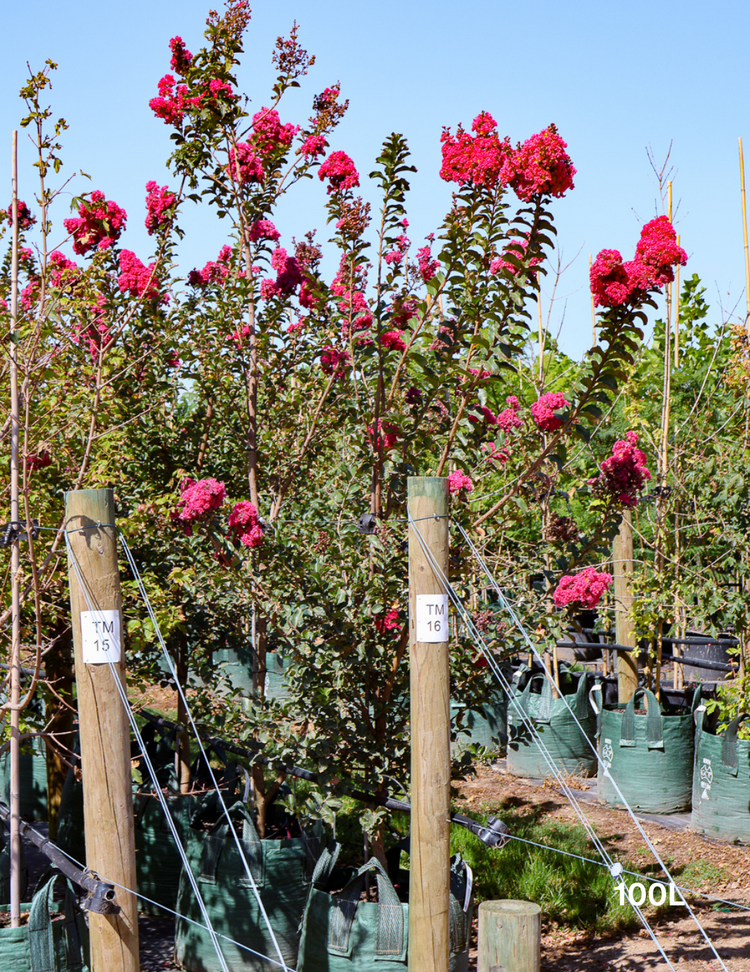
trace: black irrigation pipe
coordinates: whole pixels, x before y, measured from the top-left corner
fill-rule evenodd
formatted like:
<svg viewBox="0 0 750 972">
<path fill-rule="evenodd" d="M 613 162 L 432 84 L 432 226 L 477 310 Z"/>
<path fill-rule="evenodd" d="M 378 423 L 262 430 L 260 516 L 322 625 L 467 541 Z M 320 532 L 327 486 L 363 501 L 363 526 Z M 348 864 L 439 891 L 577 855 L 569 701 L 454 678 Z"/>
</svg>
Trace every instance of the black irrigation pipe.
<svg viewBox="0 0 750 972">
<path fill-rule="evenodd" d="M 201 734 L 201 739 L 216 749 L 242 756 L 264 765 L 269 765 L 293 777 L 316 783 L 320 780 L 317 774 L 297 766 L 287 766 L 263 755 L 259 750 L 248 749 L 226 740 Z M 486 826 L 461 814 L 456 813 L 451 815 L 450 820 L 473 833 L 490 847 L 502 847 L 507 842 L 510 832 L 506 826 L 494 816 L 490 817 Z M 410 803 L 393 799 L 388 796 L 355 789 L 347 791 L 347 795 L 360 802 L 378 805 L 390 810 L 411 813 Z M 185 727 L 143 709 L 138 714 L 146 718 L 154 725 L 179 732 L 185 732 Z"/>
<path fill-rule="evenodd" d="M 91 871 L 78 868 L 50 839 L 45 837 L 21 819 L 19 825 L 20 834 L 25 837 L 44 854 L 63 875 L 88 892 L 85 898 L 81 901 L 81 907 L 88 911 L 104 914 L 115 914 L 120 912 L 120 908 L 115 901 L 115 889 L 113 885 L 101 880 Z M 10 819 L 10 811 L 7 805 L 0 801 L 0 819 L 9 825 Z"/>
<path fill-rule="evenodd" d="M 662 653 L 662 661 L 673 661 L 686 665 L 707 670 L 727 673 L 735 671 L 732 665 L 689 656 L 677 656 Z M 571 642 L 557 641 L 557 647 L 575 648 L 579 649 L 588 648 L 599 648 L 603 650 L 614 650 L 636 652 L 641 652 L 638 647 L 629 646 L 612 643 L 580 642 Z M 685 642 L 678 642 L 675 638 L 675 643 L 687 643 Z"/>
</svg>

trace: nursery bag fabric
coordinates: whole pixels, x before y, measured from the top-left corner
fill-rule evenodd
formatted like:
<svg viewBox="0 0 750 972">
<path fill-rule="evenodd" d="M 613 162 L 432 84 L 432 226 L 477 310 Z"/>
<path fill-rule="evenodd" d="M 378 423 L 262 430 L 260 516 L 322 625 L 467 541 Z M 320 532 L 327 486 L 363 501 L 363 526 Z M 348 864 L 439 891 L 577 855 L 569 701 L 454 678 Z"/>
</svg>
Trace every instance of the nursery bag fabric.
<svg viewBox="0 0 750 972">
<path fill-rule="evenodd" d="M 513 678 L 513 694 L 507 709 L 508 732 L 507 769 L 511 775 L 530 778 L 549 777 L 553 774 L 538 744 L 525 724 L 517 706 L 531 719 L 546 749 L 558 770 L 564 774 L 591 776 L 596 772 L 596 756 L 593 748 L 596 726 L 596 717 L 588 699 L 587 688 L 587 673 L 571 671 L 565 665 L 560 668 L 561 698 L 554 699 L 551 681 L 542 673 L 533 674 L 524 664 Z"/>
<path fill-rule="evenodd" d="M 82 913 L 77 907 L 75 894 L 71 885 L 60 873 L 51 876 L 34 895 L 31 904 L 21 904 L 22 912 L 29 912 L 28 923 L 17 928 L 0 928 L 0 968 L 9 972 L 89 972 L 89 944 L 88 929 Z M 54 887 L 59 881 L 64 887 L 64 899 L 61 906 L 53 900 Z M 10 905 L 0 905 L 0 910 L 9 910 Z"/>
<path fill-rule="evenodd" d="M 20 787 L 20 817 L 27 822 L 48 820 L 47 791 L 46 749 L 43 740 L 36 738 L 30 744 L 21 750 L 19 757 Z M 9 805 L 10 783 L 10 753 L 5 753 L 0 758 L 0 799 Z"/>
<path fill-rule="evenodd" d="M 599 753 L 601 760 L 598 775 L 598 796 L 601 801 L 612 806 L 625 807 L 611 780 L 615 780 L 624 798 L 632 809 L 650 813 L 677 813 L 690 806 L 693 768 L 694 738 L 693 712 L 700 697 L 700 688 L 696 689 L 691 709 L 671 712 L 666 704 L 662 706 L 651 691 L 639 687 L 625 707 L 599 705 Z M 636 702 L 644 696 L 647 701 L 647 713 L 636 713 Z M 600 687 L 593 689 L 601 701 Z"/>
<path fill-rule="evenodd" d="M 402 972 L 407 966 L 408 940 L 408 904 L 401 902 L 385 870 L 375 857 L 358 870 L 340 893 L 333 895 L 322 889 L 324 872 L 330 867 L 330 860 L 324 851 L 314 873 L 302 925 L 302 933 L 296 967 L 297 972 L 393 972 Z M 451 861 L 450 900 L 449 908 L 450 936 L 449 972 L 467 972 L 473 904 L 471 869 L 457 854 Z M 366 875 L 375 872 L 378 892 L 378 902 L 360 901 Z"/>
<path fill-rule="evenodd" d="M 749 716 L 743 713 L 732 721 L 723 734 L 717 735 L 704 729 L 704 710 L 701 706 L 696 714 L 695 758 L 693 772 L 691 829 L 725 840 L 750 844 L 750 740 L 737 739 L 738 728 Z"/>
<path fill-rule="evenodd" d="M 278 954 L 225 817 L 221 815 L 208 833 L 194 830 L 212 811 L 212 800 L 204 801 L 194 815 L 187 844 L 187 854 L 215 932 L 228 937 L 252 950 L 247 950 L 220 939 L 220 945 L 230 971 L 251 969 L 270 972 L 279 968 Z M 261 840 L 246 806 L 238 801 L 228 809 L 231 819 L 242 823 L 241 843 L 249 868 L 285 963 L 295 968 L 299 939 L 299 928 L 309 888 L 308 841 L 305 837 Z M 216 953 L 208 932 L 183 918 L 203 923 L 201 911 L 184 870 L 180 879 L 176 911 L 175 949 L 177 964 L 191 972 L 215 972 L 218 966 Z"/>
<path fill-rule="evenodd" d="M 507 714 L 508 706 L 506 694 L 501 687 L 490 692 L 487 699 L 467 710 L 458 703 L 450 701 L 450 713 L 452 728 L 459 730 L 452 748 L 460 750 L 470 745 L 478 745 L 493 751 L 505 748 L 507 740 Z M 457 720 L 460 714 L 461 720 L 460 726 Z"/>
</svg>

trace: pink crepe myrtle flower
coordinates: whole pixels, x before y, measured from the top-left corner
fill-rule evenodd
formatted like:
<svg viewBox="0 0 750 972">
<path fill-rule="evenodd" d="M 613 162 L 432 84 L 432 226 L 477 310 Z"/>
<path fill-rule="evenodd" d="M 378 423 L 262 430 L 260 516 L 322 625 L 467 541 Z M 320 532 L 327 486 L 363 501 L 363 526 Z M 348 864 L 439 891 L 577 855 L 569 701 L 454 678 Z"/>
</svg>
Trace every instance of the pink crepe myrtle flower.
<svg viewBox="0 0 750 972">
<path fill-rule="evenodd" d="M 21 200 L 17 200 L 17 206 L 18 226 L 21 231 L 28 229 L 36 223 L 36 218 L 31 212 L 26 203 Z M 5 211 L 0 210 L 0 218 L 4 218 L 12 226 L 12 202 Z"/>
<path fill-rule="evenodd" d="M 181 495 L 173 515 L 177 519 L 187 524 L 206 519 L 223 505 L 226 493 L 225 484 L 213 478 L 202 479 L 198 481 L 188 478 L 180 486 Z"/>
<path fill-rule="evenodd" d="M 180 127 L 185 113 L 191 105 L 187 92 L 187 86 L 183 84 L 177 85 L 173 75 L 167 74 L 160 79 L 157 86 L 159 95 L 149 100 L 149 106 L 157 118 L 161 118 L 165 123 L 174 127 Z"/>
<path fill-rule="evenodd" d="M 41 448 L 38 452 L 30 453 L 26 455 L 26 466 L 28 470 L 38 470 L 51 465 L 52 461 L 48 448 Z"/>
<path fill-rule="evenodd" d="M 554 602 L 557 607 L 573 606 L 588 609 L 596 607 L 612 583 L 612 577 L 609 573 L 596 571 L 592 566 L 574 575 L 563 575 L 553 595 Z"/>
<path fill-rule="evenodd" d="M 396 638 L 398 637 L 403 625 L 399 618 L 399 612 L 397 608 L 393 608 L 388 611 L 374 616 L 373 621 L 375 628 L 382 636 L 391 633 L 391 637 Z"/>
<path fill-rule="evenodd" d="M 536 267 L 542 263 L 542 257 L 535 257 L 529 260 L 526 267 L 519 267 L 508 259 L 509 257 L 521 263 L 527 263 L 527 252 L 529 241 L 528 237 L 511 240 L 504 249 L 501 256 L 492 261 L 490 265 L 490 274 L 495 275 L 503 270 L 515 276 L 524 271 L 532 279 L 536 279 Z"/>
<path fill-rule="evenodd" d="M 172 70 L 181 75 L 185 75 L 189 68 L 193 56 L 186 47 L 181 37 L 177 36 L 170 40 L 169 45 L 172 55 L 170 66 Z"/>
<path fill-rule="evenodd" d="M 392 450 L 397 445 L 401 432 L 400 427 L 389 421 L 385 421 L 378 419 L 377 428 L 373 425 L 368 427 L 368 437 L 373 451 L 378 451 L 379 443 L 382 443 L 383 451 L 386 452 Z"/>
<path fill-rule="evenodd" d="M 192 269 L 188 275 L 188 282 L 192 287 L 201 288 L 217 283 L 221 284 L 228 276 L 230 269 L 229 265 L 232 254 L 231 246 L 225 245 L 221 250 L 216 261 L 208 261 L 202 270 Z"/>
<path fill-rule="evenodd" d="M 320 363 L 322 371 L 327 375 L 335 375 L 339 378 L 344 376 L 351 362 L 349 351 L 345 349 L 338 349 L 333 346 L 327 346 L 321 351 Z"/>
<path fill-rule="evenodd" d="M 149 181 L 146 185 L 147 194 L 146 201 L 147 214 L 145 225 L 150 236 L 159 228 L 169 225 L 177 199 L 176 195 L 165 186 L 159 187 L 155 181 Z"/>
<path fill-rule="evenodd" d="M 500 412 L 495 423 L 508 434 L 512 429 L 522 427 L 524 423 L 517 413 L 520 407 L 519 399 L 515 396 L 509 396 L 506 400 L 507 408 Z"/>
<path fill-rule="evenodd" d="M 420 274 L 422 278 L 423 282 L 427 283 L 435 277 L 439 268 L 439 261 L 432 258 L 431 249 L 428 244 L 418 250 L 416 255 Z"/>
<path fill-rule="evenodd" d="M 107 201 L 101 191 L 97 190 L 92 193 L 89 201 L 84 201 L 80 204 L 77 217 L 64 219 L 65 230 L 73 236 L 73 251 L 79 255 L 85 255 L 89 250 L 109 248 L 115 244 L 126 226 L 127 213 L 113 201 Z"/>
<path fill-rule="evenodd" d="M 72 283 L 78 276 L 80 272 L 76 263 L 68 259 L 64 254 L 59 251 L 53 251 L 49 256 L 48 262 L 50 285 L 54 288 L 62 289 L 66 285 Z"/>
<path fill-rule="evenodd" d="M 481 445 L 481 450 L 486 453 L 484 462 L 498 462 L 502 465 L 505 465 L 511 457 L 511 452 L 506 448 L 499 448 L 493 443 L 486 443 Z"/>
<path fill-rule="evenodd" d="M 498 417 L 486 406 L 481 405 L 478 403 L 473 406 L 473 408 L 478 409 L 481 415 L 473 414 L 468 415 L 469 420 L 475 424 L 481 421 L 486 425 L 496 425 Z"/>
<path fill-rule="evenodd" d="M 637 447 L 638 435 L 633 431 L 628 431 L 625 439 L 615 442 L 611 456 L 602 462 L 600 475 L 589 482 L 596 494 L 610 496 L 618 503 L 629 508 L 637 504 L 639 494 L 651 477 L 650 472 L 646 466 L 646 454 Z"/>
<path fill-rule="evenodd" d="M 259 219 L 251 223 L 249 229 L 249 237 L 251 241 L 256 242 L 262 239 L 276 241 L 280 238 L 280 234 L 272 221 L 267 219 Z"/>
<path fill-rule="evenodd" d="M 380 344 L 387 350 L 393 350 L 402 352 L 407 348 L 403 338 L 403 332 L 398 330 L 391 330 L 380 335 Z"/>
<path fill-rule="evenodd" d="M 687 257 L 686 251 L 677 245 L 675 230 L 666 216 L 660 216 L 643 226 L 633 261 L 623 262 L 620 251 L 609 249 L 602 250 L 592 265 L 590 275 L 590 285 L 595 305 L 612 308 L 634 303 L 643 298 L 648 291 L 660 288 L 674 279 L 673 267 L 686 265 Z"/>
<path fill-rule="evenodd" d="M 303 280 L 302 272 L 296 257 L 290 257 L 284 247 L 277 247 L 272 254 L 271 261 L 272 266 L 277 272 L 276 281 L 268 279 L 261 282 L 261 296 L 267 300 L 277 296 L 289 296 L 299 287 Z"/>
<path fill-rule="evenodd" d="M 563 426 L 563 420 L 555 414 L 555 412 L 570 405 L 562 394 L 553 392 L 542 395 L 531 407 L 531 412 L 535 423 L 540 430 L 546 432 L 555 432 Z"/>
<path fill-rule="evenodd" d="M 250 501 L 240 501 L 234 505 L 229 515 L 228 522 L 230 538 L 248 548 L 254 548 L 260 546 L 263 536 L 263 529 L 258 517 L 257 508 Z"/>
<path fill-rule="evenodd" d="M 545 130 L 531 137 L 516 149 L 509 161 L 507 168 L 507 181 L 522 201 L 529 202 L 537 195 L 548 194 L 560 198 L 570 189 L 574 188 L 573 179 L 576 171 L 566 151 L 568 145 L 559 135 L 556 127 L 553 123 Z"/>
<path fill-rule="evenodd" d="M 318 171 L 318 176 L 321 181 L 328 179 L 329 183 L 327 190 L 328 194 L 337 193 L 359 186 L 359 174 L 351 158 L 344 151 L 335 151 L 323 162 Z"/>
<path fill-rule="evenodd" d="M 278 114 L 274 109 L 263 108 L 253 116 L 252 125 L 253 131 L 252 142 L 258 153 L 262 157 L 274 154 L 287 148 L 292 142 L 300 127 L 292 124 L 282 124 Z"/>
<path fill-rule="evenodd" d="M 497 133 L 496 123 L 489 113 L 481 112 L 473 121 L 472 126 L 473 136 L 467 132 L 459 124 L 454 137 L 446 127 L 441 135 L 442 151 L 442 165 L 439 176 L 445 181 L 467 184 L 494 186 L 499 182 L 502 186 L 506 183 L 502 174 L 511 150 L 508 138 L 501 141 Z"/>
<path fill-rule="evenodd" d="M 450 494 L 458 494 L 462 489 L 467 493 L 473 491 L 474 486 L 471 478 L 460 470 L 456 470 L 447 477 L 449 490 Z"/>
<path fill-rule="evenodd" d="M 168 302 L 168 296 L 160 294 L 158 283 L 154 273 L 154 264 L 144 265 L 132 251 L 123 250 L 119 257 L 120 272 L 118 278 L 118 285 L 121 292 L 126 293 L 138 298 L 144 297 L 148 300 L 159 300 L 163 303 Z"/>
<path fill-rule="evenodd" d="M 650 272 L 652 288 L 660 288 L 674 280 L 673 266 L 687 264 L 687 253 L 677 243 L 674 227 L 666 216 L 660 216 L 644 225 L 636 250 L 635 259 Z"/>
<path fill-rule="evenodd" d="M 226 168 L 227 173 L 232 181 L 240 185 L 255 183 L 263 184 L 265 180 L 265 174 L 261 158 L 249 143 L 237 143 L 236 151 L 231 147 L 229 154 L 229 163 Z"/>
<path fill-rule="evenodd" d="M 326 141 L 325 137 L 321 135 L 311 134 L 306 137 L 299 149 L 299 153 L 306 157 L 310 157 L 315 158 L 325 152 L 326 146 Z"/>
</svg>

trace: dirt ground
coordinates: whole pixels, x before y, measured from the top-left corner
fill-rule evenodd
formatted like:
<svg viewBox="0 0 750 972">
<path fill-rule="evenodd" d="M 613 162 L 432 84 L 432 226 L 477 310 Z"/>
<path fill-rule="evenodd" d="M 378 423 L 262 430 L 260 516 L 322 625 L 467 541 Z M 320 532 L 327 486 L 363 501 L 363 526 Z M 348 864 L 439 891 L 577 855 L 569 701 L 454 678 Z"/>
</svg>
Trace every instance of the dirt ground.
<svg viewBox="0 0 750 972">
<path fill-rule="evenodd" d="M 640 972 L 669 969 L 645 928 L 606 938 L 547 924 L 542 927 L 542 972 L 597 972 L 602 969 L 626 969 Z M 665 825 L 643 821 L 643 828 L 664 859 L 670 859 L 675 870 L 699 860 L 725 872 L 727 878 L 709 883 L 691 882 L 692 889 L 750 907 L 750 849 L 709 840 L 684 828 L 684 815 Z M 544 806 L 545 818 L 577 824 L 579 818 L 556 786 L 521 780 L 505 775 L 503 763 L 479 767 L 476 777 L 461 786 L 464 807 L 484 812 L 511 805 L 516 813 Z M 696 897 L 688 899 L 728 972 L 750 972 L 750 911 L 729 910 Z M 691 917 L 680 916 L 657 920 L 652 926 L 671 964 L 681 972 L 703 972 L 723 969 Z M 617 849 L 620 860 L 644 865 L 652 859 L 630 817 L 625 812 L 605 808 L 595 803 L 595 781 L 586 781 L 579 793 L 588 816 L 600 836 L 608 838 Z"/>
</svg>

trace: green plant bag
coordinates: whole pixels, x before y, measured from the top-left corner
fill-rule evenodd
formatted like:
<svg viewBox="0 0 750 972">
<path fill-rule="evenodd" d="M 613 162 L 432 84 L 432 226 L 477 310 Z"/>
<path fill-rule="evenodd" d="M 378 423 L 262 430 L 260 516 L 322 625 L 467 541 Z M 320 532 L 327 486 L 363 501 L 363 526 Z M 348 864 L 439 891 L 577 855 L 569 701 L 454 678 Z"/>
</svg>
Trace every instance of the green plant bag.
<svg viewBox="0 0 750 972">
<path fill-rule="evenodd" d="M 265 696 L 283 702 L 288 698 L 289 690 L 286 674 L 291 663 L 291 658 L 275 652 L 269 652 L 266 656 Z"/>
<path fill-rule="evenodd" d="M 271 972 L 279 968 L 278 956 L 226 820 L 221 816 L 210 832 L 203 833 L 191 828 L 187 849 L 191 869 L 196 878 L 215 932 L 228 937 L 253 950 L 248 951 L 220 939 L 220 945 L 230 971 L 251 969 Z M 299 939 L 299 929 L 309 886 L 307 840 L 302 837 L 275 840 L 259 838 L 250 813 L 242 802 L 236 802 L 229 810 L 231 818 L 242 822 L 242 846 L 262 902 L 285 962 L 291 968 L 295 968 Z M 190 972 L 214 972 L 218 967 L 216 954 L 208 931 L 182 919 L 187 918 L 204 924 L 199 906 L 185 872 L 180 878 L 175 936 L 176 963 Z M 192 822 L 193 828 L 208 816 L 213 801 L 203 801 Z"/>
<path fill-rule="evenodd" d="M 490 693 L 485 701 L 470 709 L 466 709 L 458 703 L 450 701 L 450 714 L 452 727 L 459 730 L 452 748 L 460 751 L 470 745 L 482 746 L 491 751 L 505 750 L 507 739 L 507 714 L 508 706 L 506 693 L 499 687 Z M 456 721 L 461 713 L 461 725 Z"/>
<path fill-rule="evenodd" d="M 704 729 L 704 710 L 701 706 L 696 714 L 695 756 L 693 774 L 691 829 L 725 840 L 750 844 L 750 740 L 738 740 L 737 733 L 742 722 L 749 717 L 744 713 L 731 722 L 723 734 L 717 735 Z"/>
<path fill-rule="evenodd" d="M 48 820 L 47 793 L 46 748 L 43 740 L 36 738 L 21 748 L 19 761 L 20 777 L 20 817 L 27 822 Z M 4 803 L 9 804 L 10 792 L 10 755 L 8 751 L 0 757 L 0 791 Z"/>
<path fill-rule="evenodd" d="M 700 688 L 696 689 L 690 711 L 673 713 L 661 706 L 653 693 L 639 687 L 625 707 L 611 706 L 602 707 L 600 687 L 596 686 L 593 691 L 599 696 L 599 753 L 601 760 L 598 775 L 598 797 L 605 804 L 620 807 L 625 806 L 612 783 L 614 779 L 631 809 L 647 813 L 664 814 L 679 812 L 690 806 L 694 745 L 693 713 L 700 696 Z M 639 714 L 634 710 L 637 700 L 645 696 L 648 704 L 647 714 Z"/>
<path fill-rule="evenodd" d="M 0 928 L 0 969 L 9 972 L 89 972 L 89 944 L 88 929 L 83 915 L 77 906 L 75 894 L 71 885 L 60 873 L 51 876 L 34 895 L 30 904 L 21 904 L 22 911 L 29 911 L 29 919 L 27 924 L 17 928 Z M 64 900 L 61 906 L 53 900 L 54 886 L 59 881 L 64 885 Z M 0 910 L 9 910 L 10 905 L 0 905 Z M 62 920 L 52 918 L 61 914 Z"/>
<path fill-rule="evenodd" d="M 513 696 L 508 705 L 507 719 L 508 725 L 507 769 L 511 775 L 530 778 L 549 777 L 553 774 L 538 744 L 526 727 L 513 699 L 533 722 L 552 760 L 561 773 L 588 777 L 596 773 L 596 759 L 591 741 L 595 739 L 596 717 L 588 698 L 586 672 L 575 672 L 562 665 L 560 669 L 561 698 L 554 699 L 551 681 L 542 673 L 532 674 L 527 666 L 522 666 L 514 677 Z M 541 691 L 534 691 L 535 684 L 541 681 Z M 580 727 L 569 711 L 568 705 L 576 717 Z"/>
<path fill-rule="evenodd" d="M 395 972 L 402 972 L 407 965 L 408 923 L 408 904 L 401 902 L 385 870 L 377 859 L 373 858 L 360 868 L 339 894 L 332 895 L 321 888 L 338 851 L 331 855 L 327 849 L 321 857 L 315 870 L 302 924 L 302 933 L 296 967 L 298 972 Z M 467 972 L 473 903 L 471 870 L 457 854 L 451 861 L 450 928 L 449 972 Z M 359 901 L 368 872 L 375 872 L 378 891 L 378 902 Z"/>
</svg>

